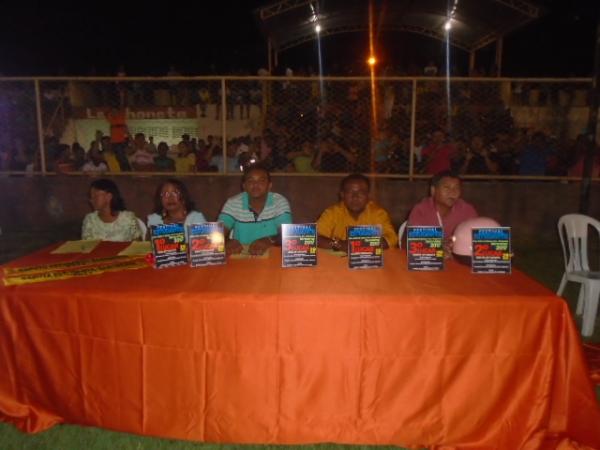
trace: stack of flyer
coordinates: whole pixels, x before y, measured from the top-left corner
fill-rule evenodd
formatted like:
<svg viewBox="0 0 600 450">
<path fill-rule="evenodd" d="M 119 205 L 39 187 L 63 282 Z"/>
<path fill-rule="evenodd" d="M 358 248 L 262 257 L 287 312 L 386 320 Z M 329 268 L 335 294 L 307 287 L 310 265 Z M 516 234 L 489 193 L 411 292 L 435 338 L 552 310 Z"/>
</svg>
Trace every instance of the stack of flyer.
<svg viewBox="0 0 600 450">
<path fill-rule="evenodd" d="M 408 269 L 412 271 L 439 271 L 444 269 L 443 228 L 438 226 L 407 226 L 407 247 Z"/>
<path fill-rule="evenodd" d="M 315 223 L 310 223 L 306 224 L 282 224 L 282 267 L 311 267 L 317 265 L 317 228 Z"/>
<path fill-rule="evenodd" d="M 349 267 L 353 269 L 358 269 L 381 268 L 383 264 L 382 233 L 382 229 L 381 225 L 357 225 L 357 226 L 347 226 L 348 258 Z"/>
<path fill-rule="evenodd" d="M 221 265 L 226 263 L 225 245 L 224 236 L 224 225 L 220 222 L 207 222 L 205 223 L 188 225 L 189 247 L 189 259 L 191 267 L 199 267 L 215 265 Z"/>
<path fill-rule="evenodd" d="M 188 256 L 187 245 L 185 239 L 184 225 L 181 223 L 175 223 L 171 224 L 152 225 L 151 229 L 151 240 L 154 259 L 154 267 L 158 269 L 183 265 L 187 265 L 188 261 Z"/>
</svg>

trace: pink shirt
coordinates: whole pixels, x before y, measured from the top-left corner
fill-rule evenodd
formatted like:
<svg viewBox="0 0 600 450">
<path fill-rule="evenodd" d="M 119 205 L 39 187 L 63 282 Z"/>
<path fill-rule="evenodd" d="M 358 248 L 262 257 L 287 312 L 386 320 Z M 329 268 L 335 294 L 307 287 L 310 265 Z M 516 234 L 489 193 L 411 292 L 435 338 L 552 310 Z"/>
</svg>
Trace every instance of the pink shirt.
<svg viewBox="0 0 600 450">
<path fill-rule="evenodd" d="M 568 176 L 575 176 L 579 177 L 583 176 L 583 169 L 584 157 L 580 157 L 576 164 L 570 168 L 568 172 Z M 592 172 L 592 177 L 600 177 L 600 157 L 595 157 L 593 161 Z"/>
<path fill-rule="evenodd" d="M 457 150 L 450 144 L 443 144 L 437 148 L 435 145 L 430 145 L 422 150 L 422 157 L 426 160 L 425 173 L 430 174 L 436 174 L 443 171 L 451 170 L 451 160 Z"/>
<path fill-rule="evenodd" d="M 451 238 L 457 225 L 468 219 L 479 217 L 474 207 L 470 204 L 459 198 L 445 217 L 439 216 L 432 197 L 427 197 L 413 207 L 408 219 L 408 226 L 439 226 L 441 218 L 445 239 Z"/>
</svg>

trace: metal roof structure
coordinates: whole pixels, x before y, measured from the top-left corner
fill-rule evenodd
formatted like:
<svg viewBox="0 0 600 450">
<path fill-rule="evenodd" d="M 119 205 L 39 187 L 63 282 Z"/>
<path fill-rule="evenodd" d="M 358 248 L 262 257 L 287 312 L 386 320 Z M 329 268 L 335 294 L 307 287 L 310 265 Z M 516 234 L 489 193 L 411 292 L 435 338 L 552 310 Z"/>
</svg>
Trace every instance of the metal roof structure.
<svg viewBox="0 0 600 450">
<path fill-rule="evenodd" d="M 450 44 L 472 53 L 496 41 L 501 40 L 503 36 L 519 27 L 538 18 L 542 13 L 542 9 L 538 4 L 524 0 L 388 0 L 383 2 L 373 1 L 374 21 L 378 31 L 410 32 L 436 39 L 445 40 L 448 34 Z M 281 0 L 255 9 L 255 15 L 271 49 L 278 53 L 315 39 L 317 35 L 315 28 L 318 23 L 320 37 L 351 32 L 365 32 L 369 30 L 369 0 Z M 447 33 L 444 27 L 451 18 L 451 32 Z"/>
</svg>

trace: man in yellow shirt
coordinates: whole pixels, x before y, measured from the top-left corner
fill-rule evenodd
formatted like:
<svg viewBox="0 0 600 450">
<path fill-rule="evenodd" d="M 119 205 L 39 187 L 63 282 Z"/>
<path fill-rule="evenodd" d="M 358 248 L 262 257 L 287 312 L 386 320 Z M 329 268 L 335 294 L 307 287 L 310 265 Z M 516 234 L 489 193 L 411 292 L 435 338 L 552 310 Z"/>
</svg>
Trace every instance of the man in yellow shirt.
<svg viewBox="0 0 600 450">
<path fill-rule="evenodd" d="M 343 179 L 340 186 L 340 202 L 327 208 L 317 221 L 318 239 L 318 247 L 344 251 L 347 247 L 347 226 L 356 225 L 382 225 L 382 248 L 396 247 L 399 241 L 387 211 L 369 199 L 370 187 L 370 180 L 362 174 L 351 174 Z"/>
</svg>

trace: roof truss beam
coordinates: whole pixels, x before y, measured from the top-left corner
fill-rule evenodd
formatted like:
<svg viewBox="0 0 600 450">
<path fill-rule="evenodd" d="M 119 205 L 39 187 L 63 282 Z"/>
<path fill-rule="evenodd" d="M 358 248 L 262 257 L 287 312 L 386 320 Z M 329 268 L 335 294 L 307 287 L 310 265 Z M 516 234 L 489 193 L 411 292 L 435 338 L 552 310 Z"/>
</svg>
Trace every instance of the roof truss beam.
<svg viewBox="0 0 600 450">
<path fill-rule="evenodd" d="M 524 15 L 531 18 L 538 18 L 540 14 L 540 9 L 528 2 L 523 0 L 493 0 L 498 3 L 499 3 Z"/>
<path fill-rule="evenodd" d="M 259 15 L 262 20 L 267 20 L 278 15 L 286 12 L 293 9 L 312 4 L 316 0 L 283 0 L 279 2 L 265 7 L 259 8 Z"/>
<path fill-rule="evenodd" d="M 387 26 L 382 29 L 385 31 L 408 32 L 417 34 L 443 41 L 446 39 L 445 34 L 436 31 L 431 29 L 417 26 L 404 25 L 398 26 Z M 319 35 L 321 37 L 344 33 L 368 31 L 368 26 L 364 25 L 357 25 L 355 26 L 344 26 L 333 28 L 326 28 L 321 31 Z M 314 33 L 308 33 L 296 39 L 286 42 L 277 48 L 277 51 L 283 51 L 316 39 L 316 34 Z M 468 45 L 451 37 L 450 44 L 469 52 L 471 49 Z"/>
<path fill-rule="evenodd" d="M 475 51 L 485 47 L 495 41 L 509 33 L 511 31 L 529 22 L 529 19 L 524 19 L 522 22 L 517 24 L 510 28 L 505 29 L 500 31 L 492 32 L 484 36 L 477 41 L 473 44 L 471 50 Z"/>
</svg>

